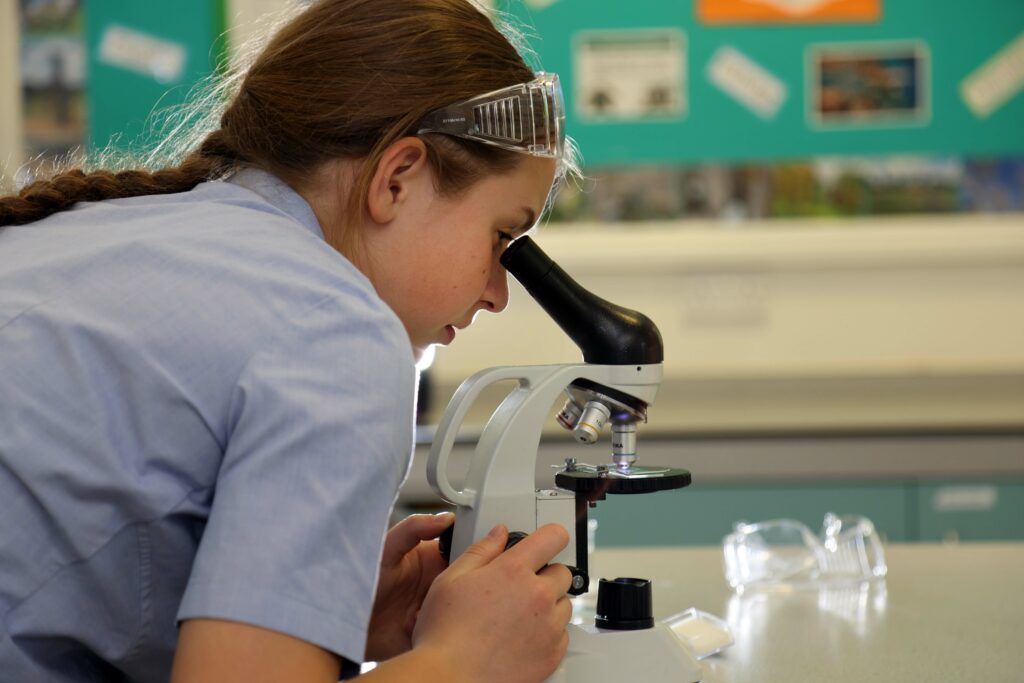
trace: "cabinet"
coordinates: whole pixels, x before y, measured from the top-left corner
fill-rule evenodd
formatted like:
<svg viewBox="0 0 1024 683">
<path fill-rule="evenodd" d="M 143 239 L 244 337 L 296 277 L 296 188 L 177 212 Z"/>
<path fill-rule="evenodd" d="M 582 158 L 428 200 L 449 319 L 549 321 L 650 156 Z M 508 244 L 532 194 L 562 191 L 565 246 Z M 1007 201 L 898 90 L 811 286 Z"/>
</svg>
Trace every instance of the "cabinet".
<svg viewBox="0 0 1024 683">
<path fill-rule="evenodd" d="M 752 522 L 780 518 L 797 519 L 817 531 L 826 512 L 858 514 L 870 518 L 884 539 L 892 542 L 941 541 L 1024 540 L 1024 480 L 971 479 L 942 481 L 844 482 L 742 482 L 702 486 L 698 483 L 681 490 L 648 495 L 610 496 L 591 510 L 591 518 L 598 521 L 595 540 L 598 547 L 718 544 L 739 520 Z"/>
<path fill-rule="evenodd" d="M 926 541 L 959 540 L 970 541 L 1024 539 L 1024 480 L 1002 479 L 992 480 L 943 481 L 922 483 L 911 488 L 914 507 L 910 512 L 912 517 L 916 512 L 917 540 Z"/>
<path fill-rule="evenodd" d="M 863 515 L 872 520 L 881 536 L 889 542 L 1024 540 L 1024 432 L 982 433 L 865 434 L 725 436 L 652 435 L 641 441 L 642 463 L 688 469 L 694 482 L 684 489 L 650 494 L 609 496 L 589 512 L 598 525 L 595 539 L 598 547 L 622 547 L 718 544 L 738 520 L 753 522 L 779 518 L 795 518 L 817 531 L 826 512 Z M 409 477 L 400 494 L 399 516 L 411 510 L 438 510 L 442 505 L 426 482 L 425 469 L 431 434 L 423 433 Z M 570 457 L 593 462 L 604 453 L 585 449 L 558 432 L 542 441 L 536 469 L 537 488 L 551 487 L 554 469 Z M 470 438 L 458 444 L 452 452 L 449 471 L 455 482 L 466 469 L 476 441 Z"/>
</svg>

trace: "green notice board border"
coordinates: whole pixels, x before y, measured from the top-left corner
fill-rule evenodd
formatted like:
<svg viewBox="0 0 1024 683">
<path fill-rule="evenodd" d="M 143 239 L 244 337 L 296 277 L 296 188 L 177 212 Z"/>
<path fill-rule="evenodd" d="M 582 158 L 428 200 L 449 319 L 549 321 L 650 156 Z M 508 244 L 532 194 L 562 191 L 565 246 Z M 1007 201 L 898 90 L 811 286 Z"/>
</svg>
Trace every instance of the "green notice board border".
<svg viewBox="0 0 1024 683">
<path fill-rule="evenodd" d="M 579 143 L 588 166 L 719 161 L 776 160 L 825 155 L 914 154 L 987 157 L 1024 155 L 1024 94 L 1012 87 L 1009 98 L 984 115 L 975 114 L 962 93 L 963 81 L 1012 43 L 1024 49 L 1024 3 L 1017 0 L 976 0 L 970 3 L 923 0 L 884 0 L 880 22 L 783 25 L 705 25 L 697 19 L 692 2 L 584 0 L 555 0 L 543 6 L 518 0 L 499 0 L 499 6 L 525 23 L 532 45 L 545 69 L 559 73 L 568 99 L 568 131 Z M 576 93 L 580 71 L 579 35 L 660 29 L 679 30 L 684 36 L 683 116 L 650 120 L 588 117 Z M 913 68 L 919 87 L 909 97 L 921 98 L 928 108 L 920 115 L 886 119 L 880 116 L 819 121 L 813 116 L 814 56 L 822 51 L 859 50 L 869 55 L 874 48 L 893 45 L 919 45 L 917 55 L 888 55 L 889 66 Z M 766 74 L 762 84 L 769 88 L 762 111 L 714 83 L 709 71 L 723 47 L 742 66 Z M 592 78 L 593 66 L 583 64 L 584 78 Z M 646 74 L 641 60 L 637 78 Z"/>
</svg>

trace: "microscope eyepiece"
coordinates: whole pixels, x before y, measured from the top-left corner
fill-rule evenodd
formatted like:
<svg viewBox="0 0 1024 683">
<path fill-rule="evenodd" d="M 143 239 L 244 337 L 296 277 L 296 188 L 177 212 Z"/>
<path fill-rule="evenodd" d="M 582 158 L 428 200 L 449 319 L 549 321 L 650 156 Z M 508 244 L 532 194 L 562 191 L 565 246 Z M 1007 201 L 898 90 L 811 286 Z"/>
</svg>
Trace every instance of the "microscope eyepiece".
<svg viewBox="0 0 1024 683">
<path fill-rule="evenodd" d="M 664 357 L 662 339 L 656 325 L 646 316 L 634 310 L 619 306 L 596 296 L 576 282 L 528 237 L 520 237 L 509 245 L 500 258 L 502 264 L 580 348 L 586 363 L 611 365 L 652 364 L 661 363 Z"/>
</svg>

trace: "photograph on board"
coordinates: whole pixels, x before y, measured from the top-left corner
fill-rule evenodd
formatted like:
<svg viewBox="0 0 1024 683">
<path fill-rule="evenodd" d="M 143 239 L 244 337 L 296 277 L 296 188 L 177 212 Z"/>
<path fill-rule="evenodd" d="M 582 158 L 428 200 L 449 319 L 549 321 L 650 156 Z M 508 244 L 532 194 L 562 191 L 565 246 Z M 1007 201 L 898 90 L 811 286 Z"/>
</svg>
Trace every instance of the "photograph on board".
<svg viewBox="0 0 1024 683">
<path fill-rule="evenodd" d="M 808 117 L 811 123 L 819 127 L 902 126 L 926 125 L 930 118 L 928 51 L 923 43 L 912 41 L 899 43 L 825 44 L 811 45 L 808 50 Z"/>
</svg>

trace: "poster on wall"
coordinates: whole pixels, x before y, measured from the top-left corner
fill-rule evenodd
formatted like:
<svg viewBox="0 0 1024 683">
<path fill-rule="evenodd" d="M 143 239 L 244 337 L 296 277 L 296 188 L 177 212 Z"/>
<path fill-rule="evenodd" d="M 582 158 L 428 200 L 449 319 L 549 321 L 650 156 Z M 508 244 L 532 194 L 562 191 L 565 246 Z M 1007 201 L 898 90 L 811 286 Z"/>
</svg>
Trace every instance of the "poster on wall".
<svg viewBox="0 0 1024 683">
<path fill-rule="evenodd" d="M 628 122 L 682 119 L 687 110 L 686 85 L 686 35 L 677 29 L 623 30 L 577 32 L 573 39 L 573 75 L 576 112 L 580 120 Z"/>
<path fill-rule="evenodd" d="M 888 43 L 832 44 L 810 45 L 807 51 L 808 97 L 808 121 L 817 128 L 884 127 L 894 126 L 923 126 L 929 123 L 931 116 L 929 85 L 930 76 L 929 55 L 926 45 L 919 41 Z"/>
<path fill-rule="evenodd" d="M 853 23 L 876 22 L 881 18 L 881 0 L 698 0 L 696 10 L 698 19 L 706 24 L 808 23 Z"/>
</svg>

